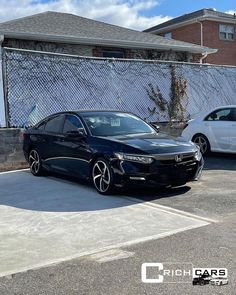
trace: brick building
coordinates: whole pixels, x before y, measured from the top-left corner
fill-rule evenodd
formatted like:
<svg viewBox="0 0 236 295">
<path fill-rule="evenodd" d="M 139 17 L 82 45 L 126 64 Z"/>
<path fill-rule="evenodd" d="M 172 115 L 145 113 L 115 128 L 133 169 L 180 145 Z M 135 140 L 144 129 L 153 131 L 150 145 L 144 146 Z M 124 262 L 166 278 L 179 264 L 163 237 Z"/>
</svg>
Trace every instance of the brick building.
<svg viewBox="0 0 236 295">
<path fill-rule="evenodd" d="M 173 19 L 151 28 L 144 31 L 147 32 L 166 37 L 168 39 L 174 39 L 197 44 L 218 49 L 217 53 L 207 56 L 203 60 L 203 62 L 208 63 L 224 65 L 236 65 L 236 39 L 235 35 L 236 27 L 236 15 L 233 15 L 219 12 L 212 9 L 203 9 Z"/>
<path fill-rule="evenodd" d="M 97 21 L 66 13 L 50 12 L 46 12 L 10 21 L 4 23 L 0 23 L 0 34 L 3 47 L 7 47 L 52 52 L 76 55 L 85 56 L 146 59 L 181 61 L 199 61 L 206 54 L 214 53 L 217 50 L 189 43 L 175 40 L 171 40 L 151 34 L 137 31 Z"/>
</svg>

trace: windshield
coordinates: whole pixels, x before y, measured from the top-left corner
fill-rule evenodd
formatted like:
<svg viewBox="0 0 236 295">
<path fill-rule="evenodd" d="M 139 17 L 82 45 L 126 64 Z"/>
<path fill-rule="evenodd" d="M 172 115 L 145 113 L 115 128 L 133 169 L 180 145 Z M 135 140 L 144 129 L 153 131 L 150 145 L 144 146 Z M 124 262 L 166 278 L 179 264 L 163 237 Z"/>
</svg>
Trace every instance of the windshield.
<svg viewBox="0 0 236 295">
<path fill-rule="evenodd" d="M 133 134 L 151 133 L 155 133 L 155 130 L 142 120 L 134 115 L 126 113 L 104 112 L 100 112 L 96 113 L 89 113 L 81 114 L 90 131 L 92 135 L 97 136 L 115 136 Z"/>
</svg>

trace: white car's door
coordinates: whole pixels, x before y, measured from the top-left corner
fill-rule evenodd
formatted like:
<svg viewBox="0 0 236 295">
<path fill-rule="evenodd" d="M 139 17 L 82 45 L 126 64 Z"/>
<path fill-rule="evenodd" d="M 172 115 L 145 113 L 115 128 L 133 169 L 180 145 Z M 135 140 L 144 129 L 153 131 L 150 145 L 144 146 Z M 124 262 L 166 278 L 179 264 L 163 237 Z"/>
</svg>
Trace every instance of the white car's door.
<svg viewBox="0 0 236 295">
<path fill-rule="evenodd" d="M 230 142 L 230 131 L 232 127 L 231 114 L 232 116 L 232 109 L 230 108 L 224 108 L 217 110 L 208 115 L 204 121 L 204 126 L 207 131 L 207 135 L 210 142 L 212 151 L 226 151 L 226 152 L 230 150 L 231 143 Z"/>
<path fill-rule="evenodd" d="M 232 119 L 230 133 L 230 151 L 234 153 L 236 153 L 236 108 L 232 108 Z"/>
</svg>

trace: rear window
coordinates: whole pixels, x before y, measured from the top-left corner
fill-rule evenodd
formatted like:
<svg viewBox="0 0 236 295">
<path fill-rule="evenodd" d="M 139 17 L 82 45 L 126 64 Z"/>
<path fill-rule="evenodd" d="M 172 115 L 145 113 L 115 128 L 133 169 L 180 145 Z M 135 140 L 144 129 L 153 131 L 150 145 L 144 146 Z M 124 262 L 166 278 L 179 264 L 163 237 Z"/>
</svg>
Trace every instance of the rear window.
<svg viewBox="0 0 236 295">
<path fill-rule="evenodd" d="M 62 129 L 62 125 L 64 120 L 64 116 L 60 115 L 55 117 L 54 117 L 50 119 L 47 122 L 45 126 L 45 131 L 55 133 L 61 133 Z"/>
</svg>

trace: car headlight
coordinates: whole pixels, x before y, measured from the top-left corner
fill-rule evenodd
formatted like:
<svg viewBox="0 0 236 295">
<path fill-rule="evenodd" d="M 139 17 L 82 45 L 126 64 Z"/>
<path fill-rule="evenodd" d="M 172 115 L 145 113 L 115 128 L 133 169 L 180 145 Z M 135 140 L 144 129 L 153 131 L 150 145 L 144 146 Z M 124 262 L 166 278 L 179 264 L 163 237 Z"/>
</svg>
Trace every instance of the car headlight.
<svg viewBox="0 0 236 295">
<path fill-rule="evenodd" d="M 148 156 L 136 155 L 120 153 L 115 153 L 115 155 L 119 160 L 126 161 L 136 162 L 146 164 L 150 164 L 155 160 L 152 157 Z"/>
<path fill-rule="evenodd" d="M 194 156 L 195 160 L 200 161 L 202 157 L 202 155 L 199 147 L 197 145 L 197 150 L 194 154 Z"/>
</svg>

